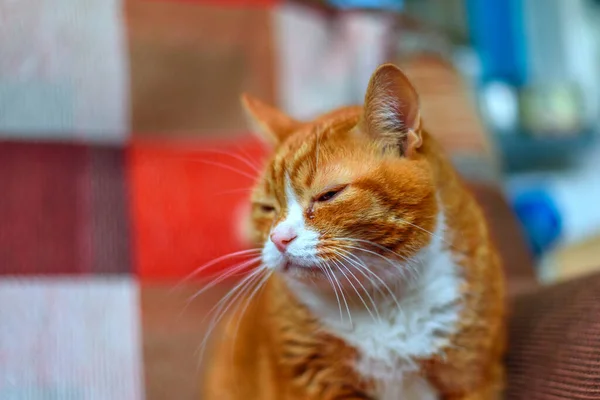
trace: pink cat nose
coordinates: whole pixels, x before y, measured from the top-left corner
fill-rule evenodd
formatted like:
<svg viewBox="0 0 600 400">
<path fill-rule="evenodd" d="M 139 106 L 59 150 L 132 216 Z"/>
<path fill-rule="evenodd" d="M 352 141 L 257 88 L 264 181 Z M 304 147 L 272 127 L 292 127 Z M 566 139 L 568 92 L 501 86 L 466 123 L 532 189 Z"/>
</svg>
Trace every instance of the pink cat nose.
<svg viewBox="0 0 600 400">
<path fill-rule="evenodd" d="M 280 252 L 285 252 L 289 244 L 297 238 L 297 234 L 293 228 L 278 227 L 271 233 L 270 237 L 272 241 Z"/>
</svg>

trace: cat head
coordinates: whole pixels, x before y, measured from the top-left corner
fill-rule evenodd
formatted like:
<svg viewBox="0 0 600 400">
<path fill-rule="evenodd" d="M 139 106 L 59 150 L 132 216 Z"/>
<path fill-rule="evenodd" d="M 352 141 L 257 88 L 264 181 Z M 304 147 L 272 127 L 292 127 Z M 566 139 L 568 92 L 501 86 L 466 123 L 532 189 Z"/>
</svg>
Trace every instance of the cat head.
<svg viewBox="0 0 600 400">
<path fill-rule="evenodd" d="M 419 102 L 417 92 L 403 73 L 395 66 L 388 64 L 378 68 L 372 76 L 366 93 L 364 107 L 347 107 L 329 113 L 309 122 L 299 122 L 247 95 L 243 96 L 242 102 L 255 131 L 273 147 L 273 153 L 253 192 L 251 200 L 252 239 L 263 248 L 263 263 L 293 279 L 327 282 L 331 274 L 345 278 L 341 282 L 357 280 L 366 283 L 403 276 L 410 267 L 410 258 L 429 243 L 437 212 L 435 189 L 429 164 L 423 153 L 423 140 L 420 124 Z"/>
</svg>

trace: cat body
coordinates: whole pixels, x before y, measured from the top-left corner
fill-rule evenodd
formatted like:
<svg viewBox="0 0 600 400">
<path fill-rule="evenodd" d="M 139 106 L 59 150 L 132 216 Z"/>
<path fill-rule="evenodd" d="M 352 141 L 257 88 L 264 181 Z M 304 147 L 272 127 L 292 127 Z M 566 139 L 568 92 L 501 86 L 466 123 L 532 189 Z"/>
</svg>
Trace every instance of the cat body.
<svg viewBox="0 0 600 400">
<path fill-rule="evenodd" d="M 267 272 L 249 302 L 223 324 L 214 342 L 204 382 L 204 399 L 340 400 L 345 399 L 498 399 L 503 385 L 502 357 L 504 349 L 504 291 L 501 267 L 482 213 L 433 138 L 421 126 L 417 93 L 402 72 L 392 65 L 384 65 L 373 74 L 363 107 L 344 107 L 308 123 L 298 122 L 248 96 L 243 102 L 259 130 L 274 142 L 275 151 L 252 195 L 252 240 L 262 246 L 262 263 Z"/>
</svg>

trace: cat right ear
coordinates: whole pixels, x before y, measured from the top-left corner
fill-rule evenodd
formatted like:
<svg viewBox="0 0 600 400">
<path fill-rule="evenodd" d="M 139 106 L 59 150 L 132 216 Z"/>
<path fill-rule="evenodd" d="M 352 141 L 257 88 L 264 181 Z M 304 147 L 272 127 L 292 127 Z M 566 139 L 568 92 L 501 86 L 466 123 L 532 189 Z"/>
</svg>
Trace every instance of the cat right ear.
<svg viewBox="0 0 600 400">
<path fill-rule="evenodd" d="M 392 64 L 386 64 L 379 67 L 373 74 L 370 80 L 365 98 L 364 111 L 360 125 L 363 131 L 382 144 L 385 149 L 392 150 L 403 156 L 411 156 L 422 143 L 420 128 L 420 110 L 418 94 L 408 79 L 400 69 Z"/>
<path fill-rule="evenodd" d="M 282 112 L 245 93 L 240 98 L 250 124 L 250 128 L 264 140 L 272 145 L 277 145 L 283 141 L 287 136 L 300 126 L 300 122 L 293 119 Z"/>
</svg>

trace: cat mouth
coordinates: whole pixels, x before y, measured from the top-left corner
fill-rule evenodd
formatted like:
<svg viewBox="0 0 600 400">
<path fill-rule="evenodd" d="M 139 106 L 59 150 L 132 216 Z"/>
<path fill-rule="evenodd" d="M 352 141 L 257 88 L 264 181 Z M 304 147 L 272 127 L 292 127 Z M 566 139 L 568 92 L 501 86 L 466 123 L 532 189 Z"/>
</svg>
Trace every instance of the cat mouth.
<svg viewBox="0 0 600 400">
<path fill-rule="evenodd" d="M 291 260 L 286 260 L 282 268 L 284 272 L 301 273 L 321 273 L 323 272 L 321 268 L 315 265 L 314 266 L 308 265 L 303 265 L 295 263 Z"/>
</svg>

